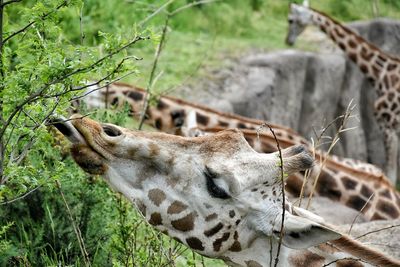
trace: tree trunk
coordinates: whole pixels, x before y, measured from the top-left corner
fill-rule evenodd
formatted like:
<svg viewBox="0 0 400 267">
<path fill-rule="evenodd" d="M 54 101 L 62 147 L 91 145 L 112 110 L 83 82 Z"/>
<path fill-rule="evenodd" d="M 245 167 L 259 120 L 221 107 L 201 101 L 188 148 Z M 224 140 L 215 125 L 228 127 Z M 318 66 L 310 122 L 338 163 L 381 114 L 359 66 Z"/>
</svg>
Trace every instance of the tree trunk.
<svg viewBox="0 0 400 267">
<path fill-rule="evenodd" d="M 0 0 L 0 124 L 3 128 L 4 126 L 3 101 L 1 94 L 4 89 L 4 76 L 3 55 L 3 13 L 4 11 L 3 0 Z M 3 133 L 0 137 L 0 185 L 3 184 L 4 174 L 4 160 L 5 152 L 4 135 Z"/>
</svg>

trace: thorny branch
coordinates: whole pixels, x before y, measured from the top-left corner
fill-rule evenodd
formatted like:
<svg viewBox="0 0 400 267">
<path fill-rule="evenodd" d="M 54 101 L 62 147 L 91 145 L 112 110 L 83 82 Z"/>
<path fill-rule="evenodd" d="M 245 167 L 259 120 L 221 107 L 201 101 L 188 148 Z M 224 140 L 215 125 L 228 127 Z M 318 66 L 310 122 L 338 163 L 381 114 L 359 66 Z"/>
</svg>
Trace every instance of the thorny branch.
<svg viewBox="0 0 400 267">
<path fill-rule="evenodd" d="M 279 161 L 280 175 L 281 182 L 282 198 L 282 212 L 281 223 L 279 240 L 278 244 L 277 253 L 275 257 L 274 266 L 275 267 L 278 265 L 280 252 L 282 243 L 282 241 L 284 234 L 284 225 L 285 213 L 286 209 L 285 208 L 286 202 L 285 189 L 284 174 L 283 163 L 283 159 L 279 141 L 278 140 L 273 129 L 269 124 L 265 123 L 264 122 L 257 130 L 257 137 L 259 140 L 259 133 L 262 129 L 264 126 L 268 127 L 272 134 L 275 140 L 277 146 L 278 152 Z"/>
</svg>

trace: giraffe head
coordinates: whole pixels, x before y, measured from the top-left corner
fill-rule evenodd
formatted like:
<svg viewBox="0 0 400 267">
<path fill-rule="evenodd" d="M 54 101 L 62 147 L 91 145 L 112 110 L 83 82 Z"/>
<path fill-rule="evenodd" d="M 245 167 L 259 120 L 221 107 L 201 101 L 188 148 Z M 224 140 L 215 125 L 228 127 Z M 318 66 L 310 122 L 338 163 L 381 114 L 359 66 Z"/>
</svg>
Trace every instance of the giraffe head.
<svg viewBox="0 0 400 267">
<path fill-rule="evenodd" d="M 302 249 L 331 240 L 339 238 L 339 234 L 310 219 L 306 212 L 296 211 L 289 203 L 283 208 L 282 202 L 280 158 L 277 153 L 265 154 L 256 152 L 248 145 L 241 132 L 229 129 L 213 135 L 190 138 L 158 133 L 145 132 L 128 130 L 111 124 L 102 124 L 76 114 L 67 121 L 58 121 L 55 125 L 72 143 L 72 155 L 76 162 L 87 172 L 102 175 L 112 188 L 120 192 L 135 204 L 151 225 L 202 254 L 211 257 L 219 258 L 245 266 L 244 257 L 269 257 L 268 245 L 273 243 L 277 243 L 281 233 L 282 214 L 284 213 L 283 246 L 296 249 Z M 295 146 L 282 151 L 283 171 L 288 174 L 310 168 L 314 160 L 303 146 Z"/>
<path fill-rule="evenodd" d="M 286 39 L 286 43 L 289 45 L 293 45 L 295 42 L 297 37 L 303 32 L 307 25 L 310 25 L 312 22 L 312 11 L 309 9 L 307 1 L 303 5 L 299 5 L 292 3 L 290 4 L 289 8 L 288 21 L 289 25 L 288 34 Z"/>
</svg>

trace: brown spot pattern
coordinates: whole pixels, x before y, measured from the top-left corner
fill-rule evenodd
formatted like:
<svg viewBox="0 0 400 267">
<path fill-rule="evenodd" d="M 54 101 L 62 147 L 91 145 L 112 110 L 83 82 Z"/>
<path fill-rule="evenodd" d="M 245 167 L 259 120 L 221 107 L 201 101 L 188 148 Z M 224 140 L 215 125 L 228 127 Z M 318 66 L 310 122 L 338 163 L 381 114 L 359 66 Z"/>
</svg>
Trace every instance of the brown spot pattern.
<svg viewBox="0 0 400 267">
<path fill-rule="evenodd" d="M 241 245 L 239 241 L 235 240 L 231 247 L 229 249 L 230 251 L 237 252 L 241 251 Z"/>
<path fill-rule="evenodd" d="M 380 195 L 388 199 L 391 199 L 391 195 L 389 190 L 387 189 L 386 189 L 378 194 L 380 194 Z"/>
<path fill-rule="evenodd" d="M 354 190 L 357 185 L 357 182 L 346 176 L 342 177 L 341 179 L 344 186 L 347 190 Z"/>
<path fill-rule="evenodd" d="M 177 214 L 187 209 L 187 205 L 179 201 L 175 201 L 168 207 L 167 212 L 169 214 Z"/>
<path fill-rule="evenodd" d="M 149 220 L 149 223 L 154 226 L 161 225 L 162 223 L 162 221 L 161 214 L 157 212 L 153 213 L 152 213 Z"/>
<path fill-rule="evenodd" d="M 143 94 L 139 92 L 133 91 L 128 91 L 127 94 L 128 97 L 135 101 L 139 101 L 143 99 Z"/>
<path fill-rule="evenodd" d="M 207 216 L 206 215 L 205 221 L 208 221 L 206 222 L 213 220 L 217 218 L 219 216 L 215 213 L 213 213 L 211 214 Z"/>
<path fill-rule="evenodd" d="M 214 235 L 220 231 L 223 227 L 223 224 L 220 222 L 212 228 L 208 230 L 204 231 L 204 235 L 208 237 L 210 237 Z"/>
<path fill-rule="evenodd" d="M 158 189 L 151 189 L 150 191 L 149 189 L 148 195 L 149 199 L 158 207 L 166 198 L 166 196 L 164 192 L 162 190 Z"/>
<path fill-rule="evenodd" d="M 324 263 L 324 258 L 316 254 L 312 253 L 308 251 L 306 251 L 303 253 L 299 252 L 289 257 L 289 261 L 293 267 L 305 267 L 303 266 L 312 267 L 319 267 L 323 265 Z"/>
<path fill-rule="evenodd" d="M 193 230 L 194 226 L 194 215 L 193 213 L 189 213 L 189 214 L 182 218 L 177 220 L 171 221 L 171 225 L 176 229 L 180 231 L 186 232 L 187 231 Z"/>
<path fill-rule="evenodd" d="M 229 217 L 232 218 L 235 216 L 235 211 L 234 210 L 230 210 L 229 213 Z"/>
<path fill-rule="evenodd" d="M 380 200 L 377 205 L 377 207 L 381 212 L 385 213 L 390 216 L 390 217 L 395 218 L 399 217 L 399 213 L 396 209 L 392 204 L 392 203 L 386 201 Z"/>
<path fill-rule="evenodd" d="M 157 104 L 157 109 L 162 110 L 163 110 L 169 107 L 162 99 L 160 99 Z"/>
<path fill-rule="evenodd" d="M 222 237 L 217 239 L 213 242 L 213 245 L 214 251 L 218 252 L 219 251 L 221 247 L 223 242 L 224 242 L 229 239 L 230 234 L 231 233 L 227 232 L 225 233 L 224 233 Z"/>
<path fill-rule="evenodd" d="M 324 196 L 329 198 L 335 201 L 339 201 L 341 197 L 341 193 L 337 188 L 337 184 L 335 180 L 327 171 L 323 170 L 322 171 L 318 181 L 317 188 L 317 192 L 322 196 Z"/>
<path fill-rule="evenodd" d="M 207 126 L 208 122 L 209 122 L 209 118 L 206 116 L 197 112 L 196 113 L 196 119 L 197 123 L 201 124 L 199 125 Z"/>
<path fill-rule="evenodd" d="M 204 250 L 204 247 L 202 243 L 198 238 L 194 237 L 190 237 L 186 239 L 186 244 L 187 242 L 188 246 L 195 250 L 202 251 Z"/>
<path fill-rule="evenodd" d="M 357 195 L 354 196 L 351 196 L 346 203 L 346 205 L 357 210 L 358 211 L 360 211 L 367 201 Z"/>
</svg>

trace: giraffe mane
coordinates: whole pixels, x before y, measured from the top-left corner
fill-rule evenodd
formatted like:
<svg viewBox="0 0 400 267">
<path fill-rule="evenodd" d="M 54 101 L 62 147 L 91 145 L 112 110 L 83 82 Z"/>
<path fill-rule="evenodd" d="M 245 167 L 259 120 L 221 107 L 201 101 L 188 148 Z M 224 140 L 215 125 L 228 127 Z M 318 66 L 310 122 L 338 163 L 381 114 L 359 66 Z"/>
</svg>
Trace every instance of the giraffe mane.
<svg viewBox="0 0 400 267">
<path fill-rule="evenodd" d="M 357 40 L 362 42 L 367 43 L 370 48 L 377 51 L 382 54 L 384 54 L 390 59 L 398 63 L 400 63 L 400 58 L 383 51 L 378 47 L 372 43 L 368 41 L 363 37 L 359 34 L 349 27 L 343 24 L 334 18 L 330 16 L 326 13 L 316 9 L 309 7 L 310 10 L 321 15 L 330 19 L 335 25 L 339 26 L 345 30 L 348 34 L 353 34 L 353 35 Z"/>
</svg>

